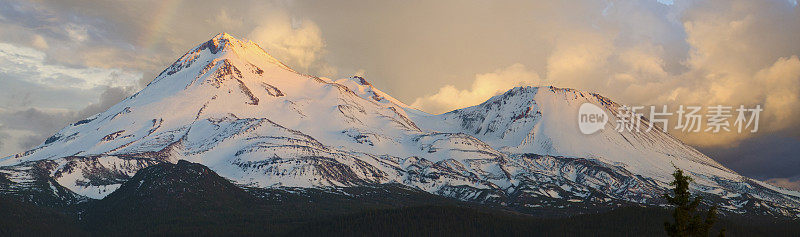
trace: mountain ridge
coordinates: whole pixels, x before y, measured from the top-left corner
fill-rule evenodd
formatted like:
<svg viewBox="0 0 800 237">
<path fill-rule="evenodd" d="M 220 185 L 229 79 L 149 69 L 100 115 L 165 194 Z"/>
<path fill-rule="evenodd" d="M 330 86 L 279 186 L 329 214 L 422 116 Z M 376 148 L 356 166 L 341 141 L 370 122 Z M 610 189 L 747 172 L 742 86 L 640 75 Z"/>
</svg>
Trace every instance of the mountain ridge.
<svg viewBox="0 0 800 237">
<path fill-rule="evenodd" d="M 516 87 L 481 104 L 434 116 L 414 109 L 374 87 L 361 76 L 335 80 L 299 74 L 267 53 L 252 41 L 243 41 L 222 33 L 190 50 L 168 67 L 143 89 L 101 113 L 69 125 L 32 150 L 0 159 L 0 173 L 9 180 L 8 187 L 25 188 L 24 183 L 42 178 L 29 175 L 31 168 L 49 164 L 43 173 L 79 196 L 100 199 L 117 189 L 140 169 L 160 163 L 174 163 L 183 160 L 199 163 L 241 186 L 263 188 L 301 187 L 305 188 L 350 187 L 377 184 L 397 184 L 451 198 L 484 203 L 495 203 L 531 209 L 547 206 L 575 207 L 627 203 L 662 205 L 661 195 L 668 190 L 668 179 L 674 165 L 696 177 L 695 192 L 721 204 L 721 210 L 732 212 L 756 212 L 800 218 L 800 193 L 785 190 L 741 176 L 666 133 L 655 131 L 644 133 L 618 132 L 609 128 L 589 136 L 581 135 L 576 129 L 577 107 L 582 103 L 593 103 L 613 115 L 618 104 L 598 94 L 552 87 Z"/>
</svg>

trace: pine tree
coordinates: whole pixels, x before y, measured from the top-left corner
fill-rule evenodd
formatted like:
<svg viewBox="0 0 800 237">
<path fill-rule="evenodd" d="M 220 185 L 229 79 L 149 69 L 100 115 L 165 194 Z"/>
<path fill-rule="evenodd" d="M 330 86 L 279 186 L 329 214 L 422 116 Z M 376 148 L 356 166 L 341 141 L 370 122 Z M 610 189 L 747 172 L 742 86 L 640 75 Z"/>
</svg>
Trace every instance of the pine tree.
<svg viewBox="0 0 800 237">
<path fill-rule="evenodd" d="M 674 180 L 669 184 L 673 186 L 673 197 L 666 193 L 664 196 L 669 204 L 676 206 L 672 214 L 675 223 L 664 222 L 664 226 L 666 231 L 669 236 L 675 236 L 679 237 L 690 236 L 707 236 L 712 227 L 716 221 L 716 207 L 710 207 L 704 218 L 697 209 L 702 200 L 702 197 L 696 197 L 692 199 L 689 189 L 689 185 L 692 181 L 692 178 L 683 174 L 683 171 L 676 167 L 673 176 Z M 724 236 L 724 228 L 719 235 Z"/>
</svg>

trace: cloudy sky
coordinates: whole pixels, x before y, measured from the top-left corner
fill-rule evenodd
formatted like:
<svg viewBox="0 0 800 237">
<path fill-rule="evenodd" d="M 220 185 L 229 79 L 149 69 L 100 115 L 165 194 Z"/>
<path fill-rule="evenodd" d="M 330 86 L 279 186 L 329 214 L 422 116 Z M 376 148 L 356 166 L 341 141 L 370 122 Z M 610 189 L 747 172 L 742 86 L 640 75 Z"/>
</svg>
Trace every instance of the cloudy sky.
<svg viewBox="0 0 800 237">
<path fill-rule="evenodd" d="M 255 1 L 197 1 L 163 0 L 141 1 L 40 0 L 26 1 L 0 0 L 0 157 L 31 149 L 63 126 L 103 110 L 143 87 L 160 71 L 193 46 L 222 31 L 257 42 L 271 54 L 300 72 L 334 78 L 362 75 L 379 88 L 406 103 L 433 114 L 476 104 L 518 85 L 551 85 L 601 93 L 623 104 L 640 105 L 763 106 L 757 133 L 682 133 L 674 130 L 672 134 L 744 175 L 800 190 L 800 37 L 800 11 L 796 0 L 626 1 L 485 1 L 444 0 L 436 1 L 307 1 L 303 0 Z"/>
</svg>

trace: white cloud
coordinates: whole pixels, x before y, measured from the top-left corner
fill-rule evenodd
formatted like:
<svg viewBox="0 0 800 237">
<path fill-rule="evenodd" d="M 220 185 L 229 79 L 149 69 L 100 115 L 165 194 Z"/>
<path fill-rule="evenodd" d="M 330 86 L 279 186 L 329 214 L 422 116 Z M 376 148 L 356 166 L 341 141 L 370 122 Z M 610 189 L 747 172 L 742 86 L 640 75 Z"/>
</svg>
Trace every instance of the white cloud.
<svg viewBox="0 0 800 237">
<path fill-rule="evenodd" d="M 560 28 L 545 30 L 539 33 L 553 38 L 552 45 L 542 44 L 550 50 L 545 58 L 543 79 L 552 85 L 601 93 L 621 103 L 636 105 L 669 105 L 675 109 L 679 105 L 702 105 L 753 106 L 760 103 L 764 109 L 760 119 L 760 134 L 788 131 L 800 136 L 800 70 L 800 47 L 793 43 L 800 35 L 800 28 L 787 26 L 800 24 L 800 16 L 795 8 L 785 8 L 785 2 L 778 1 L 759 3 L 743 1 L 708 1 L 693 3 L 677 3 L 666 5 L 632 2 L 614 2 L 605 14 L 593 13 L 603 16 L 585 16 L 593 21 L 591 27 L 586 27 L 586 23 L 560 22 Z M 443 85 L 435 95 L 418 97 L 414 104 L 424 110 L 437 113 L 479 103 L 500 91 L 508 89 L 520 79 L 498 74 L 491 84 L 481 83 L 480 78 L 474 79 L 471 89 L 461 91 L 452 85 Z M 676 133 L 678 137 L 691 144 L 701 146 L 733 146 L 743 139 L 759 134 L 741 133 L 708 134 L 704 133 Z M 467 98 L 463 104 L 459 98 Z M 535 21 L 530 27 L 537 28 Z M 550 20 L 542 24 L 553 24 Z M 676 35 L 685 37 L 670 38 Z"/>
<path fill-rule="evenodd" d="M 219 25 L 225 28 L 231 29 L 235 29 L 239 28 L 244 24 L 243 19 L 241 16 L 237 17 L 231 16 L 226 9 L 221 9 L 219 13 L 214 18 L 212 23 L 214 23 Z"/>
<path fill-rule="evenodd" d="M 448 85 L 439 89 L 437 93 L 429 96 L 417 98 L 410 106 L 432 113 L 441 113 L 446 112 L 455 108 L 460 108 L 480 104 L 490 97 L 506 91 L 510 88 L 517 86 L 532 85 L 540 85 L 541 79 L 537 73 L 529 70 L 522 64 L 515 64 L 508 67 L 497 70 L 491 73 L 480 74 L 476 75 L 472 85 L 469 89 L 460 90 L 452 85 Z"/>
<path fill-rule="evenodd" d="M 65 88 L 88 89 L 99 87 L 123 87 L 135 85 L 136 81 L 141 77 L 141 73 L 133 72 L 121 69 L 89 67 L 71 67 L 55 64 L 51 64 L 46 61 L 46 54 L 33 48 L 21 47 L 10 44 L 0 43 L 0 64 L 6 65 L 0 68 L 0 74 L 4 77 L 24 78 L 26 81 L 43 85 L 55 88 Z"/>
<path fill-rule="evenodd" d="M 42 36 L 37 34 L 33 36 L 33 40 L 30 41 L 32 42 L 31 45 L 40 50 L 45 50 L 49 48 L 49 46 L 46 40 Z"/>
<path fill-rule="evenodd" d="M 72 24 L 67 24 L 64 30 L 66 31 L 69 38 L 73 40 L 74 41 L 81 42 L 85 41 L 89 38 L 88 31 L 87 27 L 82 25 Z"/>
<path fill-rule="evenodd" d="M 306 19 L 299 20 L 293 18 L 287 14 L 282 12 L 275 12 L 260 20 L 261 24 L 255 27 L 249 34 L 249 38 L 257 43 L 266 50 L 269 54 L 298 71 L 323 76 L 330 76 L 336 74 L 336 69 L 323 60 L 323 55 L 326 53 L 325 48 L 325 44 L 319 28 L 314 22 Z"/>
</svg>

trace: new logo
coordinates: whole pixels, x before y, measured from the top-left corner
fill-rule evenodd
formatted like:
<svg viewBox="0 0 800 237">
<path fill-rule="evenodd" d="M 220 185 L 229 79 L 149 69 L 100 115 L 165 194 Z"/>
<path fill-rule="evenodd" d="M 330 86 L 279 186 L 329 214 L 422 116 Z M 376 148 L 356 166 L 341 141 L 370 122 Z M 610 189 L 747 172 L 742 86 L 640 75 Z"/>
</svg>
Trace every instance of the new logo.
<svg viewBox="0 0 800 237">
<path fill-rule="evenodd" d="M 578 123 L 581 133 L 588 135 L 588 134 L 592 134 L 604 128 L 609 119 L 607 115 L 603 109 L 593 104 L 589 103 L 585 103 L 580 106 L 578 116 Z"/>
</svg>

